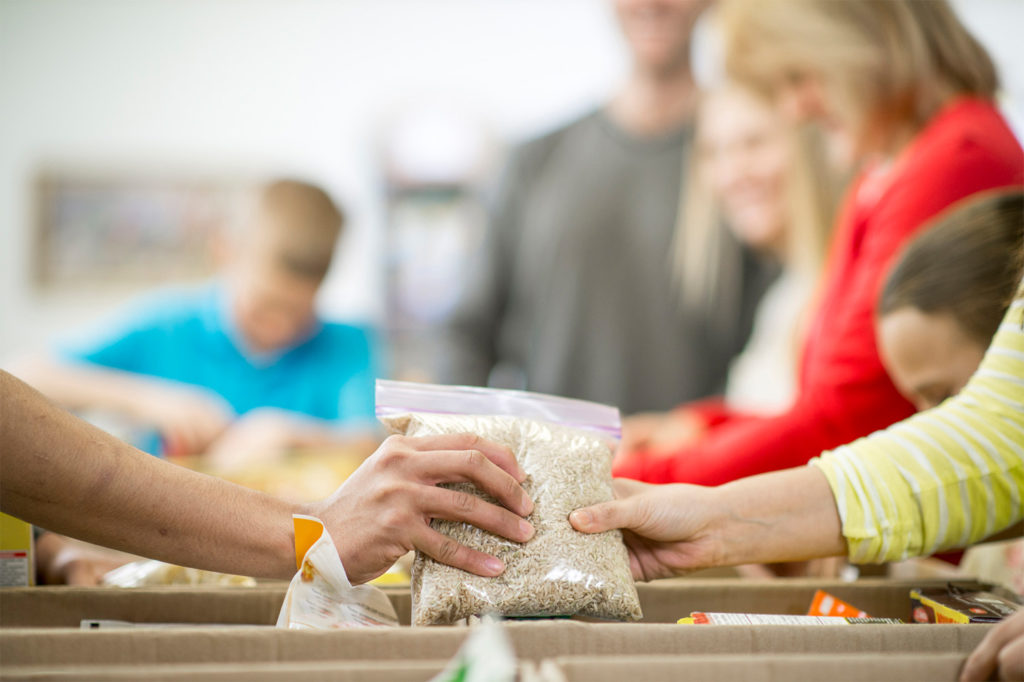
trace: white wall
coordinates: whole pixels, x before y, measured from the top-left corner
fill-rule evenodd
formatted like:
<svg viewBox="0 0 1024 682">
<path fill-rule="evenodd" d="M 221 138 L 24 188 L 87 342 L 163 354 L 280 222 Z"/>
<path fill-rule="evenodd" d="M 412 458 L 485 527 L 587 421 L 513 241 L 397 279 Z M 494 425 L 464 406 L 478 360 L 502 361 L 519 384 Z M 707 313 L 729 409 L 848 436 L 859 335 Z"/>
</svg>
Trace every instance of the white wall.
<svg viewBox="0 0 1024 682">
<path fill-rule="evenodd" d="M 380 205 L 371 150 L 380 119 L 403 101 L 426 98 L 452 98 L 478 110 L 503 137 L 520 137 L 549 126 L 600 100 L 621 76 L 625 61 L 607 4 L 597 0 L 143 0 L 0 0 L 0 358 L 36 345 L 62 329 L 79 324 L 121 300 L 124 294 L 41 297 L 28 284 L 32 173 L 36 168 L 53 163 L 122 168 L 168 168 L 204 172 L 294 173 L 313 177 L 346 201 L 354 215 L 346 253 L 324 299 L 329 313 L 370 318 L 379 312 Z M 1018 35 L 1024 23 L 1024 3 L 1017 0 L 960 0 L 956 6 L 1002 64 L 1019 132 L 1024 100 L 1024 47 Z"/>
<path fill-rule="evenodd" d="M 35 345 L 63 328 L 81 323 L 124 298 L 124 294 L 41 297 L 28 284 L 31 173 L 43 163 L 125 168 L 175 168 L 183 171 L 293 173 L 315 178 L 348 204 L 353 215 L 345 258 L 329 283 L 325 304 L 331 313 L 361 317 L 376 315 L 380 307 L 377 263 L 381 216 L 371 151 L 380 119 L 402 102 L 426 98 L 453 98 L 481 112 L 502 136 L 523 136 L 599 101 L 620 73 L 623 57 L 608 8 L 596 0 L 382 0 L 88 0 L 0 0 L 0 357 Z"/>
</svg>

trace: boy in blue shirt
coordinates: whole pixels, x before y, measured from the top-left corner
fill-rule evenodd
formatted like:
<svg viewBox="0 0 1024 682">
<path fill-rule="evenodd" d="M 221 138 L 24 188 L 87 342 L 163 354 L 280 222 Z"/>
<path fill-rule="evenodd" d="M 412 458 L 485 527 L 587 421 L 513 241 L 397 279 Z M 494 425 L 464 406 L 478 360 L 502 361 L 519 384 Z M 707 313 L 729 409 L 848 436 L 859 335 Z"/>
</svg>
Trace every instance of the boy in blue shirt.
<svg viewBox="0 0 1024 682">
<path fill-rule="evenodd" d="M 378 372 L 377 348 L 369 329 L 321 321 L 315 313 L 315 298 L 328 269 L 344 219 L 340 210 L 322 189 L 300 181 L 278 180 L 260 189 L 243 229 L 232 231 L 225 240 L 222 277 L 200 288 L 161 291 L 144 297 L 112 322 L 60 349 L 56 356 L 26 364 L 18 374 L 54 400 L 72 409 L 97 409 L 118 414 L 152 428 L 160 437 L 139 445 L 155 454 L 207 454 L 213 465 L 228 468 L 295 447 L 324 445 L 338 440 L 342 429 L 369 432 L 374 414 L 374 381 Z"/>
</svg>

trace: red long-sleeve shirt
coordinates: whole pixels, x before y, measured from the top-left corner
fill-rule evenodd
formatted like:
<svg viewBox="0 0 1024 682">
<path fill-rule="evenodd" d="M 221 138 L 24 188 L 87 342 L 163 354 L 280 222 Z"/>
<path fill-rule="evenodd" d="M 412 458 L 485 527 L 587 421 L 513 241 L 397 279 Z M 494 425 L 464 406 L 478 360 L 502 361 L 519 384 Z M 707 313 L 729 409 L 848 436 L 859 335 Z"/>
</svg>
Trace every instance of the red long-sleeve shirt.
<svg viewBox="0 0 1024 682">
<path fill-rule="evenodd" d="M 712 410 L 714 424 L 698 443 L 666 458 L 633 456 L 616 466 L 615 475 L 655 482 L 683 482 L 716 485 L 742 477 L 803 464 L 821 452 L 874 432 L 913 414 L 913 406 L 899 395 L 882 366 L 875 341 L 875 307 L 889 267 L 901 249 L 928 220 L 955 202 L 982 190 L 1024 185 L 1024 151 L 992 103 L 978 98 L 959 98 L 943 108 L 913 140 L 891 167 L 865 172 L 854 182 L 841 210 L 827 259 L 820 303 L 811 324 L 801 358 L 798 396 L 793 406 L 783 414 L 766 418 Z"/>
</svg>

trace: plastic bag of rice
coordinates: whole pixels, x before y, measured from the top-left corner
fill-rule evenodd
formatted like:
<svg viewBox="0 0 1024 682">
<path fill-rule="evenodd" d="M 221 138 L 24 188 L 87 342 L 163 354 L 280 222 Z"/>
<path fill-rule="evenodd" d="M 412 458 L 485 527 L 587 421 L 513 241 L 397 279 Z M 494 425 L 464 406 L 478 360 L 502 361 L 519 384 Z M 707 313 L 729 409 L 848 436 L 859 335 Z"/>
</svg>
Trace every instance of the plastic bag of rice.
<svg viewBox="0 0 1024 682">
<path fill-rule="evenodd" d="M 377 381 L 377 417 L 392 433 L 416 436 L 469 432 L 511 448 L 527 477 L 523 485 L 535 504 L 529 519 L 537 533 L 526 543 L 513 542 L 465 523 L 434 518 L 431 526 L 468 547 L 500 557 L 507 569 L 495 578 L 477 576 L 443 564 L 417 552 L 412 577 L 413 619 L 414 625 L 449 624 L 474 615 L 493 613 L 508 617 L 577 615 L 616 620 L 637 620 L 643 617 L 620 531 L 589 535 L 576 532 L 567 521 L 571 510 L 612 499 L 611 460 L 613 449 L 620 436 L 620 418 L 616 407 L 520 391 Z M 449 485 L 495 502 L 470 483 Z"/>
</svg>

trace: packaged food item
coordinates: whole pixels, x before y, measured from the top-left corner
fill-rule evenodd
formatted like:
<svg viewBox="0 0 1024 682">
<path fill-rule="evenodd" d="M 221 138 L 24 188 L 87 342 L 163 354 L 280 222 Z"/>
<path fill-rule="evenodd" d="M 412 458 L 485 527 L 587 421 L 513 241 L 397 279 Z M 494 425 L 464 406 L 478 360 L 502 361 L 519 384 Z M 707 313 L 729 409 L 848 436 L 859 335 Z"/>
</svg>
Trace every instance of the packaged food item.
<svg viewBox="0 0 1024 682">
<path fill-rule="evenodd" d="M 913 589 L 910 593 L 913 621 L 920 623 L 992 623 L 997 622 L 1019 610 L 1021 606 L 1002 590 L 994 587 L 977 583 L 950 583 L 945 587 Z"/>
<path fill-rule="evenodd" d="M 474 626 L 471 633 L 453 658 L 441 673 L 430 680 L 430 682 L 513 682 L 517 681 L 518 665 L 511 643 L 500 622 L 490 617 L 485 617 L 482 622 Z"/>
<path fill-rule="evenodd" d="M 332 539 L 320 519 L 302 515 L 293 515 L 295 534 L 296 562 L 299 569 L 289 585 L 277 622 L 277 627 L 293 629 L 331 629 L 362 626 L 393 626 L 398 624 L 398 618 L 387 596 L 378 588 L 368 584 L 353 586 L 349 581 Z"/>
<path fill-rule="evenodd" d="M 507 568 L 502 575 L 494 578 L 476 576 L 437 562 L 420 552 L 415 557 L 412 580 L 413 620 L 415 625 L 449 624 L 474 615 L 492 613 L 510 617 L 578 615 L 617 620 L 636 620 L 642 617 L 635 585 L 629 569 L 628 556 L 619 530 L 587 536 L 572 529 L 567 517 L 574 509 L 613 499 L 610 458 L 621 433 L 618 409 L 594 403 L 518 391 L 377 381 L 377 416 L 392 433 L 418 436 L 469 432 L 511 448 L 527 477 L 523 486 L 536 505 L 529 519 L 537 533 L 527 543 L 517 543 L 460 522 L 434 518 L 431 526 L 462 544 L 500 558 Z M 448 485 L 495 502 L 468 483 Z"/>
<path fill-rule="evenodd" d="M 850 625 L 873 624 L 903 624 L 902 620 L 890 618 L 859 618 L 828 616 L 809 616 L 797 615 L 693 612 L 690 617 L 679 619 L 678 624 L 742 625 Z"/>
<path fill-rule="evenodd" d="M 0 513 L 0 587 L 30 586 L 35 584 L 35 567 L 32 525 L 13 516 Z"/>
<path fill-rule="evenodd" d="M 815 592 L 807 616 L 827 616 L 861 618 L 870 618 L 868 613 L 820 589 Z"/>
<path fill-rule="evenodd" d="M 140 560 L 123 565 L 104 574 L 100 581 L 102 585 L 114 587 L 129 588 L 177 585 L 196 585 L 230 587 L 252 587 L 256 585 L 254 578 L 179 566 L 155 560 Z"/>
</svg>

